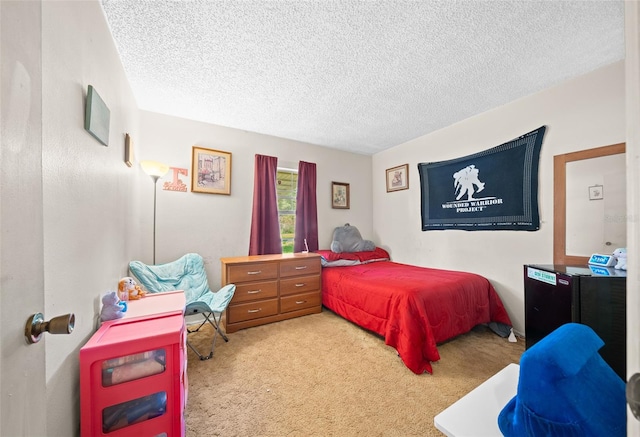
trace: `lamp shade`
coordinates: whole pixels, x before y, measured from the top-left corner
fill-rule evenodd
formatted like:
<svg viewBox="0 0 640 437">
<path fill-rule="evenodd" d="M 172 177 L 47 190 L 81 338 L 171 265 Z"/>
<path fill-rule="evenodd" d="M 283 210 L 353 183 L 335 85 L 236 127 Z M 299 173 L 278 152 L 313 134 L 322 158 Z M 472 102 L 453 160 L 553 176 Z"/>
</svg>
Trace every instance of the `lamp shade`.
<svg viewBox="0 0 640 437">
<path fill-rule="evenodd" d="M 141 161 L 140 164 L 142 168 L 145 173 L 152 177 L 158 178 L 164 176 L 168 172 L 169 166 L 165 164 L 155 161 L 150 161 Z"/>
</svg>

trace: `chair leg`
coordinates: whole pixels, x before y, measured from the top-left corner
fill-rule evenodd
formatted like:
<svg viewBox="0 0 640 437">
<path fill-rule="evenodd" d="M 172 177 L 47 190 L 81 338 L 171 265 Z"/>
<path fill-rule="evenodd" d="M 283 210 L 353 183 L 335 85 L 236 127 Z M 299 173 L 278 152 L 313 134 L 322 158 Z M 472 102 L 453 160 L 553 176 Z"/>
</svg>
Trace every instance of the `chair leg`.
<svg viewBox="0 0 640 437">
<path fill-rule="evenodd" d="M 204 319 L 202 323 L 195 329 L 191 330 L 187 328 L 187 333 L 194 333 L 199 331 L 208 321 L 214 329 L 214 334 L 212 342 L 211 349 L 208 355 L 202 355 L 194 348 L 187 339 L 187 344 L 196 354 L 201 360 L 206 360 L 212 358 L 214 351 L 216 339 L 218 334 L 227 342 L 229 341 L 225 333 L 221 330 L 220 325 L 222 314 L 221 312 L 216 320 L 215 313 L 209 312 L 211 313 L 202 313 Z"/>
<path fill-rule="evenodd" d="M 204 319 L 200 325 L 195 329 L 191 330 L 187 329 L 189 333 L 198 332 L 208 321 L 216 332 L 220 334 L 226 342 L 229 342 L 228 338 L 225 333 L 221 330 L 220 325 L 222 314 L 221 312 L 217 320 L 215 319 L 215 313 L 210 312 L 208 313 L 200 313 L 203 315 Z"/>
<path fill-rule="evenodd" d="M 207 360 L 213 357 L 213 351 L 210 352 L 209 355 L 205 356 L 199 353 L 199 352 L 188 340 L 187 342 L 187 346 L 198 356 L 200 360 Z"/>
<path fill-rule="evenodd" d="M 229 341 L 227 336 L 226 335 L 222 330 L 220 327 L 221 318 L 223 313 L 219 313 L 218 319 L 216 321 L 215 314 L 216 313 L 210 313 L 207 315 L 205 315 L 205 317 L 214 328 L 219 335 L 227 342 Z M 212 316 L 210 317 L 214 320 L 210 320 L 208 316 Z"/>
</svg>

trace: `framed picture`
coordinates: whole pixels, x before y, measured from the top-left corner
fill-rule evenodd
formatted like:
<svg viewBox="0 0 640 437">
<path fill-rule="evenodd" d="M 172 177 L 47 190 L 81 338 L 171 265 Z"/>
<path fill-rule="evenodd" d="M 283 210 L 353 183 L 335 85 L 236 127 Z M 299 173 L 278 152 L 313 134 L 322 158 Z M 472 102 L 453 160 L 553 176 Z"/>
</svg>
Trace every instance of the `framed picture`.
<svg viewBox="0 0 640 437">
<path fill-rule="evenodd" d="M 337 209 L 350 209 L 350 188 L 348 183 L 336 182 L 332 182 L 332 208 Z"/>
<path fill-rule="evenodd" d="M 592 186 L 589 186 L 589 200 L 601 200 L 604 198 L 603 193 L 603 186 L 601 185 L 596 185 Z"/>
<path fill-rule="evenodd" d="M 192 149 L 192 156 L 191 191 L 195 192 L 215 194 L 223 194 L 230 195 L 231 169 L 231 153 L 217 150 L 209 149 L 193 146 Z"/>
<path fill-rule="evenodd" d="M 125 163 L 128 167 L 132 167 L 134 158 L 133 149 L 133 143 L 131 137 L 127 132 L 125 135 Z"/>
<path fill-rule="evenodd" d="M 105 103 L 91 84 L 88 87 L 85 111 L 85 129 L 96 139 L 105 146 L 108 146 L 109 140 L 110 111 Z"/>
<path fill-rule="evenodd" d="M 408 189 L 409 187 L 409 182 L 408 164 L 403 165 L 387 169 L 386 172 L 386 191 L 390 192 Z"/>
</svg>

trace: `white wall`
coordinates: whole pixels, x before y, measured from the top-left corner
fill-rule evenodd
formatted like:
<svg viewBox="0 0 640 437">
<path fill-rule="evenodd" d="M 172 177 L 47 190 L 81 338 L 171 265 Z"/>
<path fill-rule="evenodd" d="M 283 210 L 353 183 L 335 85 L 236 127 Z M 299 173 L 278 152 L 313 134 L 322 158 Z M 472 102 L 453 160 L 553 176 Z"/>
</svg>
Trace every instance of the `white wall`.
<svg viewBox="0 0 640 437">
<path fill-rule="evenodd" d="M 524 333 L 524 310 L 523 265 L 531 263 L 553 264 L 553 155 L 624 142 L 625 134 L 624 62 L 619 62 L 558 86 L 516 101 L 377 154 L 373 158 L 373 201 L 374 239 L 390 247 L 393 260 L 437 268 L 465 270 L 481 274 L 490 280 L 503 300 L 517 332 Z M 539 180 L 539 207 L 541 222 L 540 230 L 534 232 L 516 231 L 421 231 L 420 194 L 418 163 L 448 160 L 488 149 L 510 140 L 546 124 L 547 129 L 541 150 Z M 384 169 L 406 163 L 410 166 L 410 189 L 386 194 Z"/>
<path fill-rule="evenodd" d="M 136 168 L 128 168 L 124 163 L 124 132 L 137 133 L 138 111 L 99 3 L 95 1 L 42 2 L 42 135 L 45 290 L 45 315 L 47 319 L 66 313 L 76 313 L 75 331 L 70 335 L 48 336 L 46 340 L 47 414 L 47 436 L 75 435 L 79 425 L 79 349 L 94 331 L 100 295 L 109 290 L 115 290 L 119 279 L 127 274 L 127 263 L 139 252 L 140 215 L 138 201 L 143 173 Z M 105 147 L 84 130 L 84 110 L 88 84 L 94 86 L 111 111 L 109 147 Z"/>
<path fill-rule="evenodd" d="M 137 160 L 157 160 L 174 167 L 189 169 L 189 177 L 181 177 L 189 192 L 162 191 L 162 183 L 172 179 L 171 173 L 158 181 L 156 229 L 156 263 L 170 262 L 188 252 L 198 252 L 204 257 L 211 288 L 219 287 L 221 279 L 220 257 L 248 255 L 253 195 L 255 153 L 278 157 L 278 165 L 297 169 L 299 160 L 317 163 L 317 189 L 319 241 L 320 248 L 329 248 L 334 228 L 348 222 L 358 227 L 365 239 L 372 235 L 371 184 L 371 157 L 274 137 L 149 112 L 141 111 L 140 135 L 135 139 Z M 191 162 L 193 145 L 232 153 L 231 196 L 191 192 Z M 153 183 L 149 177 L 144 183 L 139 201 L 145 218 L 142 235 L 144 257 L 141 261 L 150 263 L 152 258 L 152 233 Z M 331 208 L 331 181 L 350 183 L 350 210 Z"/>
</svg>

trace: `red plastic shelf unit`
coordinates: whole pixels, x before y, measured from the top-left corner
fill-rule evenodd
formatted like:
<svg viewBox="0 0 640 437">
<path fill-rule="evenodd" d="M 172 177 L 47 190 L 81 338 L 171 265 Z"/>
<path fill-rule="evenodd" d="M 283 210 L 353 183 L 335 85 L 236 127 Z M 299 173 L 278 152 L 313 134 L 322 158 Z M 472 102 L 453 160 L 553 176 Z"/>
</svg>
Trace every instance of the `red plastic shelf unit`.
<svg viewBox="0 0 640 437">
<path fill-rule="evenodd" d="M 182 293 L 163 293 L 132 302 L 133 311 L 125 318 L 104 323 L 80 350 L 81 435 L 118 437 L 133 436 L 164 436 L 169 437 L 185 435 L 184 411 L 186 405 L 188 385 L 186 371 L 186 333 L 183 313 L 184 297 Z"/>
</svg>

